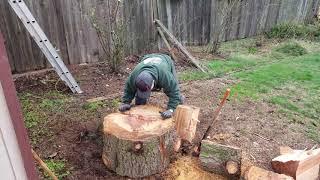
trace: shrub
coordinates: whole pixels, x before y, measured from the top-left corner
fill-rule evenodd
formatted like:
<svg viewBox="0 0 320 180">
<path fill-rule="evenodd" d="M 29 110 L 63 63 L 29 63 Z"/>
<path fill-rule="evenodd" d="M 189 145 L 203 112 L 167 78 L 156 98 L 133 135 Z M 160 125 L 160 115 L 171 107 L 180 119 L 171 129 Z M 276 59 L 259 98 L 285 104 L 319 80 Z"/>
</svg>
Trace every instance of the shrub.
<svg viewBox="0 0 320 180">
<path fill-rule="evenodd" d="M 291 38 L 302 38 L 315 39 L 319 39 L 320 35 L 320 23 L 318 22 L 313 23 L 315 24 L 310 24 L 306 25 L 302 24 L 288 23 L 276 25 L 275 27 L 271 28 L 271 30 L 270 31 L 265 33 L 268 38 L 278 38 L 282 39 Z"/>
<path fill-rule="evenodd" d="M 303 47 L 297 43 L 286 43 L 275 49 L 276 51 L 287 55 L 294 56 L 300 56 L 306 54 L 307 54 L 307 50 Z"/>
<path fill-rule="evenodd" d="M 316 40 L 320 40 L 320 23 L 318 22 L 315 23 L 310 25 L 309 24 L 309 28 L 312 30 L 311 35 L 312 35 L 312 39 Z"/>
<path fill-rule="evenodd" d="M 111 71 L 116 73 L 120 72 L 121 68 L 122 61 L 124 58 L 125 39 L 124 34 L 125 30 L 124 21 L 120 18 L 119 13 L 120 6 L 121 2 L 119 1 L 115 1 L 118 2 L 114 4 L 114 11 L 110 12 L 108 16 L 101 17 L 97 13 L 95 8 L 91 9 L 89 15 L 90 21 L 97 34 L 99 42 L 106 57 L 106 62 L 110 67 Z"/>
<path fill-rule="evenodd" d="M 248 53 L 251 54 L 256 54 L 258 50 L 256 47 L 249 47 L 248 49 Z"/>
<path fill-rule="evenodd" d="M 282 24 L 274 26 L 269 32 L 266 32 L 266 36 L 269 38 L 282 38 L 280 39 L 289 38 L 297 38 L 306 37 L 310 36 L 311 32 L 311 29 L 304 25 L 300 25 L 292 23 L 285 23 L 287 24 Z"/>
</svg>

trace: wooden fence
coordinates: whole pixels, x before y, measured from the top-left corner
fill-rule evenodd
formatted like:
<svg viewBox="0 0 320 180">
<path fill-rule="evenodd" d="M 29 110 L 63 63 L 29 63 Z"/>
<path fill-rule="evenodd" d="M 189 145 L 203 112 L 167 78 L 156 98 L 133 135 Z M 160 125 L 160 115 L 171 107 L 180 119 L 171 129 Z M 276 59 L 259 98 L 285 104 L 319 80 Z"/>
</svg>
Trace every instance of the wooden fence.
<svg viewBox="0 0 320 180">
<path fill-rule="evenodd" d="M 274 25 L 285 22 L 307 22 L 318 12 L 319 0 L 122 0 L 118 15 L 125 23 L 125 28 L 126 54 L 140 53 L 146 50 L 156 49 L 160 44 L 152 18 L 159 18 L 177 38 L 186 45 L 204 45 L 217 38 L 221 41 L 243 38 L 253 36 L 269 29 Z M 93 26 L 92 16 L 96 18 L 98 23 L 104 28 L 110 28 L 110 15 L 114 13 L 117 0 L 25 0 L 38 22 L 54 45 L 59 51 L 66 64 L 92 63 L 103 59 L 104 55 L 96 30 Z M 5 36 L 7 49 L 11 67 L 14 72 L 21 72 L 45 68 L 50 66 L 19 20 L 9 6 L 7 0 L 0 0 L 0 29 Z M 110 40 L 110 35 L 105 39 Z"/>
</svg>

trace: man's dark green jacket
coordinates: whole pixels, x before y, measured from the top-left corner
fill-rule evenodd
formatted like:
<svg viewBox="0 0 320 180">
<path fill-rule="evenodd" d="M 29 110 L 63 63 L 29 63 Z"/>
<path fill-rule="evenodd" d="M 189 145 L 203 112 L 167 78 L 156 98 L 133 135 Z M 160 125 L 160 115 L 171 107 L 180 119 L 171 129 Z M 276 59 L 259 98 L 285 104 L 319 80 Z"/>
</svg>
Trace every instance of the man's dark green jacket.
<svg viewBox="0 0 320 180">
<path fill-rule="evenodd" d="M 137 65 L 129 76 L 126 82 L 123 98 L 121 102 L 130 104 L 133 99 L 134 99 L 137 89 L 135 82 L 136 77 L 143 71 L 149 72 L 153 77 L 155 81 L 154 88 L 159 89 L 163 88 L 164 93 L 169 97 L 169 101 L 167 107 L 169 109 L 175 110 L 180 102 L 180 92 L 177 80 L 175 76 L 174 64 L 169 56 L 162 54 L 149 54 L 144 56 L 141 60 L 141 62 Z"/>
</svg>

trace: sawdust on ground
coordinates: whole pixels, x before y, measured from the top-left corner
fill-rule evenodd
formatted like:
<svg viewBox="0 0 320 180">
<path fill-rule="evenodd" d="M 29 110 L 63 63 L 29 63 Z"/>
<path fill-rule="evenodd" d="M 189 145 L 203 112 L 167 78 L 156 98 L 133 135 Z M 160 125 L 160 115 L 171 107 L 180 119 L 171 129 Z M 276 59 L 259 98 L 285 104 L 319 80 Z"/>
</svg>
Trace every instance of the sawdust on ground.
<svg viewBox="0 0 320 180">
<path fill-rule="evenodd" d="M 163 177 L 165 179 L 186 180 L 190 179 L 199 180 L 197 179 L 206 180 L 226 180 L 226 178 L 216 174 L 210 173 L 201 169 L 200 165 L 199 164 L 198 158 L 188 157 L 190 156 L 186 156 L 180 158 L 169 166 L 169 167 L 164 174 Z"/>
</svg>

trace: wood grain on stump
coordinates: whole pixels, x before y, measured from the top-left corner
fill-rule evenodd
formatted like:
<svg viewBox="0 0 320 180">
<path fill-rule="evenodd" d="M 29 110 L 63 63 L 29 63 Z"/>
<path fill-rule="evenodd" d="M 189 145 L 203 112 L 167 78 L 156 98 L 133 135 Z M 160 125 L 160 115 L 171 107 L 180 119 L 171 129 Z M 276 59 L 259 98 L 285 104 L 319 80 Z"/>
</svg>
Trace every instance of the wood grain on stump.
<svg viewBox="0 0 320 180">
<path fill-rule="evenodd" d="M 146 105 L 147 106 L 138 106 L 131 109 L 131 110 L 124 113 L 114 113 L 109 115 L 104 118 L 103 128 L 104 136 L 104 143 L 102 159 L 103 159 L 105 165 L 111 170 L 122 176 L 126 176 L 134 178 L 144 177 L 161 172 L 168 167 L 170 160 L 170 156 L 173 151 L 173 146 L 176 135 L 175 134 L 173 119 L 163 120 L 159 114 L 160 108 Z"/>
</svg>

